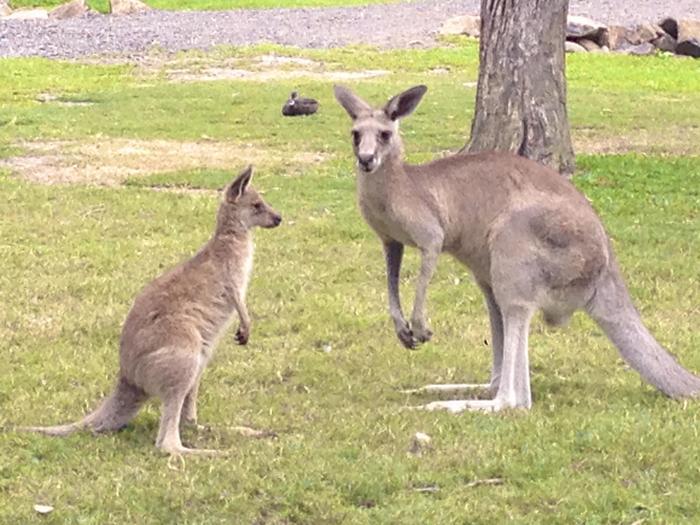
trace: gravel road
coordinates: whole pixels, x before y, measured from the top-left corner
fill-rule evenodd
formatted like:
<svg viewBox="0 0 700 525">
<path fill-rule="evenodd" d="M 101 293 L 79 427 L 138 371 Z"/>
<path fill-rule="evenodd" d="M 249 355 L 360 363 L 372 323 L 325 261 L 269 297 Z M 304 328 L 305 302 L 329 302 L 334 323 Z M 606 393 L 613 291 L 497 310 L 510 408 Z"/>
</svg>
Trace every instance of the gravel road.
<svg viewBox="0 0 700 525">
<path fill-rule="evenodd" d="M 347 8 L 293 9 L 174 12 L 155 11 L 145 14 L 129 16 L 110 16 L 90 14 L 80 18 L 62 21 L 46 20 L 0 20 L 0 56 L 40 56 L 58 58 L 79 58 L 97 54 L 141 55 L 154 46 L 170 51 L 190 49 L 204 49 L 217 45 L 243 45 L 267 42 L 304 47 L 331 47 L 357 43 L 388 47 L 431 46 L 437 30 L 445 19 L 460 14 L 478 13 L 480 0 L 417 0 L 395 4 Z M 656 21 L 665 16 L 681 16 L 700 19 L 700 0 L 677 0 L 670 2 L 655 0 L 571 0 L 569 13 L 591 17 L 601 22 L 630 24 L 637 22 Z"/>
</svg>

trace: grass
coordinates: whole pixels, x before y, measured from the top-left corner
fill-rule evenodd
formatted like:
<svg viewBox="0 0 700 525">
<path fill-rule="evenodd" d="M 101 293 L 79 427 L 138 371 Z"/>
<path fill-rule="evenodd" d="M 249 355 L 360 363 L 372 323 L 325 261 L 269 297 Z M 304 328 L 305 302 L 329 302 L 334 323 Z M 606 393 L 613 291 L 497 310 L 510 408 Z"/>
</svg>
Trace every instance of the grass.
<svg viewBox="0 0 700 525">
<path fill-rule="evenodd" d="M 406 352 L 395 339 L 386 311 L 381 248 L 356 210 L 346 117 L 330 97 L 332 81 L 282 78 L 276 82 L 227 81 L 176 83 L 168 81 L 169 59 L 148 70 L 125 65 L 101 66 L 23 59 L 0 63 L 0 158 L 16 157 L 32 143 L 59 141 L 105 144 L 126 138 L 146 149 L 153 140 L 250 145 L 272 157 L 253 182 L 286 218 L 281 229 L 257 232 L 256 266 L 249 299 L 255 327 L 248 347 L 235 346 L 232 329 L 223 339 L 201 385 L 200 416 L 207 429 L 184 433 L 189 445 L 230 450 L 226 459 L 169 462 L 153 449 L 160 410 L 152 403 L 121 433 L 97 437 L 81 434 L 64 439 L 0 432 L 0 523 L 34 523 L 34 503 L 50 503 L 56 510 L 41 519 L 47 523 L 373 523 L 684 523 L 699 514 L 697 406 L 665 400 L 626 368 L 591 320 L 577 315 L 567 330 L 554 330 L 535 320 L 530 337 L 534 406 L 530 413 L 447 415 L 400 410 L 419 401 L 398 391 L 430 382 L 484 381 L 489 367 L 488 323 L 480 295 L 465 269 L 445 257 L 431 285 L 429 308 L 436 339 L 416 352 Z M 132 176 L 115 187 L 33 184 L 0 166 L 0 339 L 4 368 L 0 378 L 0 426 L 76 420 L 109 390 L 116 371 L 119 329 L 137 291 L 160 272 L 193 253 L 210 234 L 216 207 L 214 192 L 155 192 L 152 187 L 218 188 L 249 160 L 243 153 L 237 165 L 224 168 L 205 162 L 199 168 L 166 169 L 157 157 L 146 162 L 150 175 Z M 570 114 L 574 136 L 601 144 L 646 133 L 648 145 L 619 147 L 637 154 L 579 155 L 576 183 L 593 202 L 613 239 L 635 301 L 652 331 L 690 370 L 700 370 L 697 259 L 700 241 L 699 73 L 691 61 L 592 56 L 569 58 Z M 201 68 L 232 61 L 256 70 L 258 55 L 272 52 L 324 61 L 323 71 L 377 69 L 402 72 L 352 84 L 368 98 L 379 101 L 413 83 L 428 82 L 428 97 L 402 128 L 409 154 L 416 161 L 462 145 L 471 114 L 477 50 L 472 46 L 408 52 L 307 51 L 266 47 L 179 56 L 173 67 Z M 278 109 L 294 87 L 321 99 L 321 112 L 309 119 L 281 119 Z M 323 160 L 289 170 L 279 150 L 321 152 Z M 278 431 L 277 440 L 249 440 L 227 428 L 242 424 Z M 433 437 L 432 449 L 419 457 L 407 453 L 412 435 L 420 430 Z M 418 268 L 417 255 L 408 253 L 402 284 L 407 305 Z M 93 103 L 83 107 L 36 100 L 42 93 Z M 495 478 L 503 484 L 482 486 L 475 481 Z M 675 155 L 680 142 L 686 143 L 687 156 Z M 673 134 L 664 119 L 674 118 Z"/>
<path fill-rule="evenodd" d="M 285 0 L 159 0 L 145 0 L 146 4 L 155 9 L 184 11 L 189 10 L 222 10 L 246 8 L 262 9 L 275 8 L 320 7 L 363 5 L 378 3 L 387 3 L 387 0 Z M 52 8 L 67 2 L 64 0 L 10 0 L 11 8 Z M 91 8 L 104 13 L 109 12 L 109 0 L 88 0 L 88 4 Z"/>
<path fill-rule="evenodd" d="M 331 80 L 280 77 L 269 82 L 232 82 L 216 81 L 173 84 L 167 81 L 170 72 L 184 69 L 195 74 L 223 64 L 233 69 L 265 70 L 256 57 L 272 54 L 315 60 L 318 65 L 310 68 L 321 75 L 342 71 L 386 70 L 389 74 L 357 84 L 361 94 L 378 102 L 414 83 L 427 83 L 430 90 L 421 111 L 404 124 L 410 151 L 440 151 L 457 148 L 463 143 L 472 113 L 478 58 L 477 46 L 469 42 L 464 46 L 425 50 L 386 52 L 363 48 L 324 51 L 291 49 L 270 46 L 218 51 L 210 55 L 191 53 L 170 59 L 155 56 L 156 67 L 139 69 L 126 65 L 94 66 L 67 62 L 55 67 L 53 61 L 6 59 L 0 71 L 0 124 L 0 141 L 64 138 L 84 139 L 98 135 L 187 140 L 232 138 L 259 143 L 271 148 L 295 146 L 316 151 L 344 152 L 345 135 L 336 131 L 345 124 L 345 115 L 332 98 Z M 690 60 L 595 55 L 583 57 L 569 56 L 569 108 L 573 135 L 580 150 L 598 152 L 634 151 L 652 153 L 700 154 L 700 128 L 697 124 L 700 101 L 700 71 Z M 319 99 L 323 110 L 305 126 L 295 120 L 278 118 L 281 105 L 293 88 Z M 46 92 L 63 97 L 92 100 L 94 105 L 78 107 L 38 102 L 37 97 Z M 440 126 L 429 123 L 439 115 Z"/>
</svg>

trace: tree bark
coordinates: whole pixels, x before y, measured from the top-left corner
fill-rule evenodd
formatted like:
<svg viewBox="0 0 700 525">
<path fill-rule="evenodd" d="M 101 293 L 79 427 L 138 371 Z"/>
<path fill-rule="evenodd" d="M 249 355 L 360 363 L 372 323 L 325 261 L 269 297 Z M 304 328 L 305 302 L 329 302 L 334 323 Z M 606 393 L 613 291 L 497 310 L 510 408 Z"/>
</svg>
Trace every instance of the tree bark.
<svg viewBox="0 0 700 525">
<path fill-rule="evenodd" d="M 472 124 L 470 141 L 463 150 L 474 152 L 485 150 L 510 151 L 548 165 L 567 177 L 572 175 L 575 167 L 566 108 L 565 46 L 565 32 L 569 0 L 481 0 L 480 66 L 476 102 L 476 109 Z"/>
</svg>

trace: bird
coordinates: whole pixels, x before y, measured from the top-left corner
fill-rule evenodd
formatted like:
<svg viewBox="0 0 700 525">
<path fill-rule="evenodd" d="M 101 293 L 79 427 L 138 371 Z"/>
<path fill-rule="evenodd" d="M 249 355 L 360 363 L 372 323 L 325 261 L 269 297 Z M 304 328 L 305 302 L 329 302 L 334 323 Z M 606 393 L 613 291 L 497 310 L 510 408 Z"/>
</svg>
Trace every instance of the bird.
<svg viewBox="0 0 700 525">
<path fill-rule="evenodd" d="M 289 99 L 286 101 L 282 109 L 282 114 L 285 116 L 289 116 L 310 115 L 316 112 L 318 109 L 319 104 L 317 100 L 311 98 L 299 97 L 298 92 L 294 91 L 290 95 Z"/>
</svg>

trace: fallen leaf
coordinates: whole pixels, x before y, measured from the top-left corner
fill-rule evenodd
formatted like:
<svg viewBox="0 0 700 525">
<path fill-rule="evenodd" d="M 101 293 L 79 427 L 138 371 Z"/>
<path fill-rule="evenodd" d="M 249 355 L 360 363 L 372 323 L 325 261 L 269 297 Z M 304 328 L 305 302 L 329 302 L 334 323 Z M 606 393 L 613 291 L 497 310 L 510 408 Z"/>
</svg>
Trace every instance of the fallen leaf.
<svg viewBox="0 0 700 525">
<path fill-rule="evenodd" d="M 34 506 L 34 510 L 38 513 L 43 514 L 47 514 L 53 511 L 54 507 L 47 505 L 39 504 L 35 504 Z"/>
</svg>

